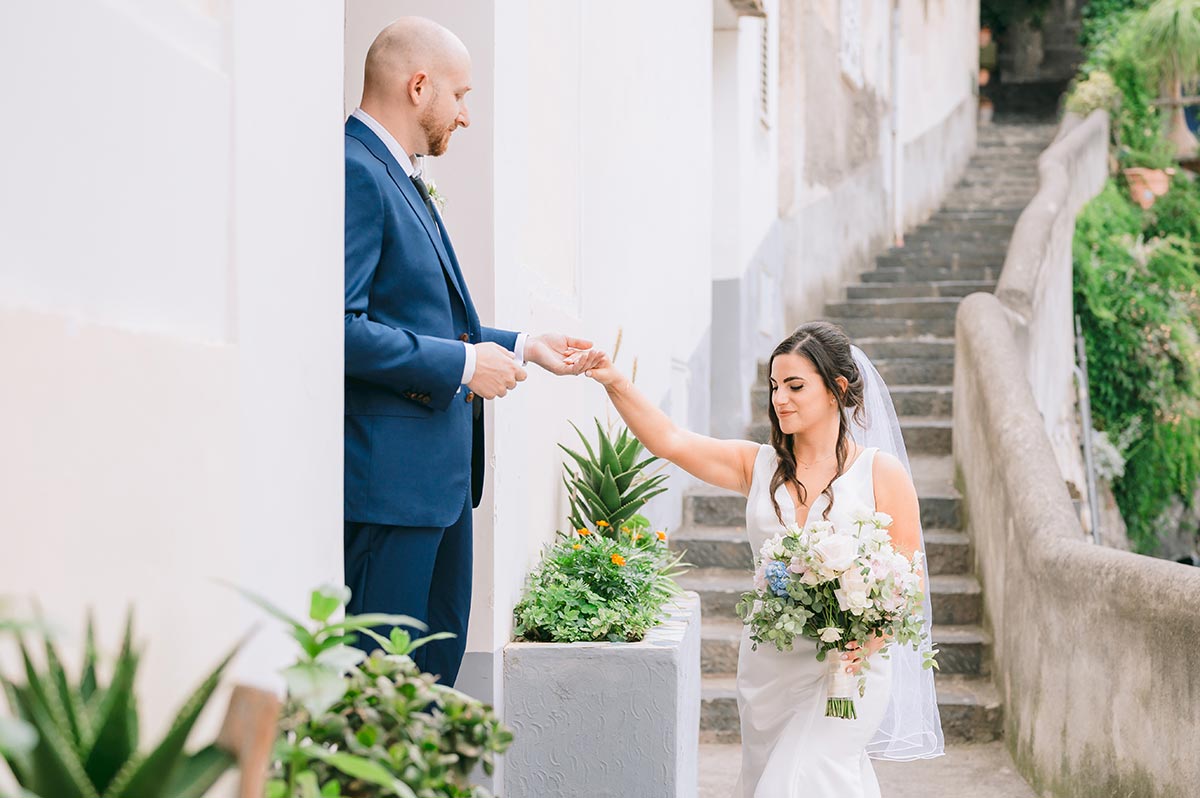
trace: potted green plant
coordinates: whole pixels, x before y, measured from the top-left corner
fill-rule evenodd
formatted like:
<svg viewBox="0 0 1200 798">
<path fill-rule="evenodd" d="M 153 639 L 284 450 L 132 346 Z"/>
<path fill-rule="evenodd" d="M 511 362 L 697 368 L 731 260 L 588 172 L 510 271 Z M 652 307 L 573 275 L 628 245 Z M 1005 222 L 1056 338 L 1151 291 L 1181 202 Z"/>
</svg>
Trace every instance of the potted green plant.
<svg viewBox="0 0 1200 798">
<path fill-rule="evenodd" d="M 600 778 L 612 794 L 695 797 L 699 725 L 700 609 L 697 594 L 680 592 L 673 578 L 683 566 L 678 555 L 670 554 L 664 530 L 654 530 L 639 510 L 650 497 L 663 491 L 664 476 L 645 477 L 643 472 L 656 458 L 641 458 L 642 445 L 625 430 L 610 436 L 598 421 L 595 446 L 580 433 L 586 455 L 565 448 L 572 465 L 565 465 L 572 530 L 558 535 L 530 576 L 524 595 L 513 611 L 515 640 L 504 648 L 505 719 L 516 731 L 516 742 L 505 758 L 504 791 L 506 798 L 591 794 Z M 623 764 L 617 771 L 607 765 L 616 760 Z M 555 763 L 574 762 L 569 771 Z M 590 750 L 587 758 L 577 756 L 579 750 Z"/>
<path fill-rule="evenodd" d="M 1197 137 L 1188 129 L 1183 106 L 1183 87 L 1195 86 L 1200 77 L 1200 0 L 1156 0 L 1145 12 L 1138 23 L 1138 36 L 1147 68 L 1160 85 L 1170 117 L 1167 138 L 1173 145 L 1175 158 L 1183 160 L 1196 157 L 1198 148 Z"/>
</svg>

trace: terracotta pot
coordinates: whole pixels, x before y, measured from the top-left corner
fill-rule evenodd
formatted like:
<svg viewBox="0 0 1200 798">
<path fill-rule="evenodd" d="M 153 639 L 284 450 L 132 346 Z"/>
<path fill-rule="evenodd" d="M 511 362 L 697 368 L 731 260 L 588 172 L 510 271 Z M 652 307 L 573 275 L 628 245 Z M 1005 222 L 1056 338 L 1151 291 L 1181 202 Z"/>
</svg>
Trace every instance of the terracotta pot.
<svg viewBox="0 0 1200 798">
<path fill-rule="evenodd" d="M 1170 182 L 1168 173 L 1164 170 L 1135 167 L 1123 169 L 1123 173 L 1127 179 L 1132 199 L 1144 209 L 1150 208 L 1155 202 L 1158 197 L 1164 195 L 1169 190 Z"/>
</svg>

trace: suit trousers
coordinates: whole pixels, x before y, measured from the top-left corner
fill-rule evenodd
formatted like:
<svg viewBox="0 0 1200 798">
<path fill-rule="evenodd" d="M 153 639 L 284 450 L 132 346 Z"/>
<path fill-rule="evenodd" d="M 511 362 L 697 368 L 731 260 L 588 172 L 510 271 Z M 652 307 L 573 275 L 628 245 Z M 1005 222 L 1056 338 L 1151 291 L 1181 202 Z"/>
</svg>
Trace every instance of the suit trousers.
<svg viewBox="0 0 1200 798">
<path fill-rule="evenodd" d="M 442 684 L 453 687 L 464 655 L 471 600 L 473 547 L 472 532 L 472 504 L 469 493 L 457 522 L 446 528 L 409 527 L 344 522 L 345 583 L 352 592 L 347 614 L 383 613 L 408 615 L 427 624 L 429 632 L 451 632 L 455 638 L 431 642 L 414 652 L 413 659 L 422 670 L 439 676 Z M 375 641 L 361 634 L 357 645 L 368 652 L 377 647 Z M 385 637 L 391 632 L 388 627 L 376 630 Z M 410 630 L 415 638 L 422 635 L 418 631 Z"/>
</svg>

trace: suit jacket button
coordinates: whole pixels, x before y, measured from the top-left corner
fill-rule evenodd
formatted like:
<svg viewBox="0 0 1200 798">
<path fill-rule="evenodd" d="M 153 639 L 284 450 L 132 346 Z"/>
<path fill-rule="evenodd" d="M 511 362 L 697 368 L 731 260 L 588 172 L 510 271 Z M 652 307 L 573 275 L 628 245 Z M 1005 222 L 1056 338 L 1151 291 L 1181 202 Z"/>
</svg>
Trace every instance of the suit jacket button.
<svg viewBox="0 0 1200 798">
<path fill-rule="evenodd" d="M 465 342 L 469 342 L 470 338 L 470 337 L 468 333 L 464 333 L 459 336 L 459 337 L 461 341 Z"/>
<path fill-rule="evenodd" d="M 475 398 L 475 394 L 470 391 L 464 396 L 465 402 L 469 404 L 473 402 Z"/>
</svg>

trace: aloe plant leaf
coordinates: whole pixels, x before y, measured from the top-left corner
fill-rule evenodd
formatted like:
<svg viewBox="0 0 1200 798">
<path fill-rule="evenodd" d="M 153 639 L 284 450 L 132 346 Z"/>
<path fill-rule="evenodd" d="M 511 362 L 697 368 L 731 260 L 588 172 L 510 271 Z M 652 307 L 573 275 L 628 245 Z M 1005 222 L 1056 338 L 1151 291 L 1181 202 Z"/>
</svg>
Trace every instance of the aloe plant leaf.
<svg viewBox="0 0 1200 798">
<path fill-rule="evenodd" d="M 24 785 L 28 784 L 33 765 L 31 758 L 32 749 L 25 751 L 18 746 L 6 751 L 0 749 L 0 757 L 6 761 L 14 777 L 18 783 Z M 27 702 L 21 694 L 21 689 L 6 679 L 0 678 L 0 683 L 3 687 L 7 701 L 16 720 L 27 724 L 36 733 L 36 729 L 28 721 Z"/>
<path fill-rule="evenodd" d="M 31 716 L 34 704 L 45 712 L 49 721 L 53 722 L 67 742 L 77 751 L 78 747 L 68 712 L 54 683 L 54 677 L 48 673 L 45 677 L 36 670 L 23 638 L 18 638 L 18 644 L 24 667 L 28 686 L 28 693 L 31 704 L 27 709 Z"/>
<path fill-rule="evenodd" d="M 642 506 L 651 498 L 667 491 L 666 487 L 656 489 L 640 498 L 622 505 L 614 514 L 614 519 L 613 523 L 617 525 L 623 524 L 636 514 L 637 510 Z"/>
<path fill-rule="evenodd" d="M 581 476 L 575 476 L 576 480 L 586 477 L 591 483 L 600 476 L 600 472 L 595 463 L 569 448 L 561 444 L 557 444 L 565 452 L 578 464 L 581 469 Z"/>
<path fill-rule="evenodd" d="M 570 422 L 572 427 L 582 441 L 590 459 L 594 463 L 598 463 L 599 461 L 590 443 L 586 437 L 573 422 Z"/>
<path fill-rule="evenodd" d="M 324 626 L 327 632 L 350 631 L 356 631 L 367 628 L 382 626 L 406 626 L 421 631 L 426 631 L 427 627 L 424 623 L 407 615 L 375 613 L 348 616 L 341 622 Z"/>
<path fill-rule="evenodd" d="M 79 754 L 64 734 L 66 730 L 55 722 L 43 706 L 31 700 L 26 707 L 30 715 L 30 720 L 38 735 L 38 743 L 31 753 L 29 770 L 25 786 L 38 793 L 56 798 L 99 798 L 97 792 L 84 769 Z"/>
<path fill-rule="evenodd" d="M 96 666 L 97 658 L 97 649 L 94 626 L 94 615 L 89 610 L 86 628 L 84 653 L 84 657 L 79 684 L 79 693 L 85 704 L 92 698 L 97 688 Z"/>
<path fill-rule="evenodd" d="M 620 462 L 616 452 L 612 444 L 604 430 L 599 419 L 595 419 L 598 436 L 598 443 L 600 450 L 600 456 L 599 463 L 600 467 L 610 472 L 615 473 L 621 471 Z"/>
<path fill-rule="evenodd" d="M 61 706 L 71 734 L 71 741 L 77 749 L 82 750 L 91 736 L 83 703 L 78 693 L 71 688 L 59 654 L 50 636 L 46 635 L 44 639 L 45 656 L 50 684 L 47 689 L 51 689 L 56 693 L 58 702 Z"/>
<path fill-rule="evenodd" d="M 164 798 L 203 798 L 221 776 L 237 762 L 232 754 L 214 745 L 211 745 L 187 757 L 174 772 L 164 793 Z"/>
<path fill-rule="evenodd" d="M 104 792 L 118 772 L 136 752 L 138 739 L 134 685 L 140 658 L 133 646 L 133 623 L 131 615 L 127 617 L 122 646 L 114 667 L 112 679 L 96 709 L 95 734 L 84 764 L 88 776 L 99 792 Z"/>
<path fill-rule="evenodd" d="M 621 492 L 618 490 L 617 485 L 611 471 L 606 466 L 604 478 L 601 488 L 600 496 L 605 506 L 609 508 L 615 509 L 620 506 Z"/>
<path fill-rule="evenodd" d="M 579 493 L 587 507 L 593 517 L 587 520 L 593 523 L 606 517 L 607 513 L 606 506 L 600 496 L 588 486 L 578 485 Z"/>
<path fill-rule="evenodd" d="M 105 798 L 139 797 L 156 795 L 179 763 L 187 738 L 205 706 L 216 689 L 226 668 L 244 642 L 239 641 L 195 690 L 181 708 L 166 735 L 154 750 L 144 757 L 137 757 L 126 764 L 108 786 L 105 792 Z"/>
</svg>

